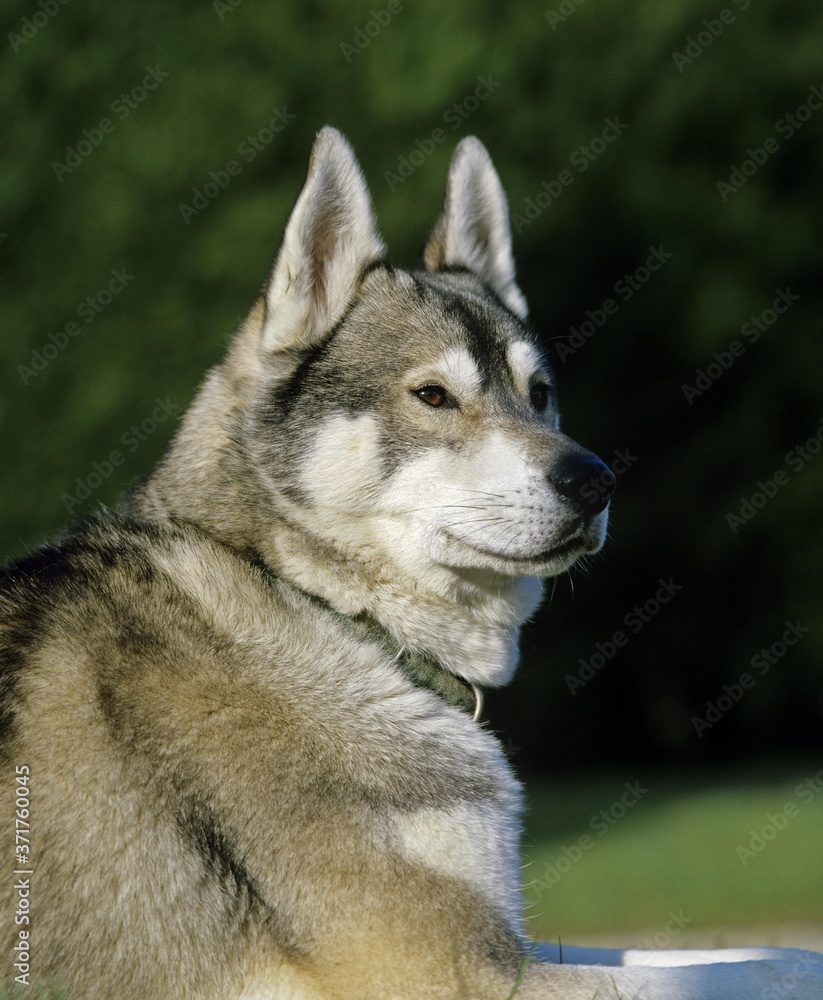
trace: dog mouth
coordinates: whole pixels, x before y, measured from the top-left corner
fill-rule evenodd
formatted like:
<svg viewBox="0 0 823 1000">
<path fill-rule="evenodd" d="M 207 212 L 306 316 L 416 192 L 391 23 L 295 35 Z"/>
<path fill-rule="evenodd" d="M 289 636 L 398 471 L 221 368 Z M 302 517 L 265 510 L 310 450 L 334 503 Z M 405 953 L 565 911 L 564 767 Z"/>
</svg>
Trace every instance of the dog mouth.
<svg viewBox="0 0 823 1000">
<path fill-rule="evenodd" d="M 526 557 L 515 561 L 532 562 L 546 562 L 565 559 L 574 553 L 579 554 L 586 551 L 590 551 L 592 547 L 592 543 L 580 536 L 575 536 L 565 542 L 544 551 L 535 556 Z"/>
<path fill-rule="evenodd" d="M 541 565 L 563 561 L 590 551 L 597 547 L 593 541 L 580 535 L 575 535 L 563 542 L 533 555 L 523 556 L 518 556 L 479 547 L 447 532 L 445 536 L 449 541 L 465 547 L 485 557 L 516 565 L 528 566 Z"/>
</svg>

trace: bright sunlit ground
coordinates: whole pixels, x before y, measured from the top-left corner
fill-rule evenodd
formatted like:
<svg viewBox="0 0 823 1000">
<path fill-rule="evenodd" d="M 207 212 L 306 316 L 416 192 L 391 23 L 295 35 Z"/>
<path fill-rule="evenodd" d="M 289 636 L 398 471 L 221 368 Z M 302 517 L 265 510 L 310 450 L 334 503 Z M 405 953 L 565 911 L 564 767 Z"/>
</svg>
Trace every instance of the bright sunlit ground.
<svg viewBox="0 0 823 1000">
<path fill-rule="evenodd" d="M 524 880 L 530 934 L 536 939 L 585 944 L 676 948 L 762 944 L 823 950 L 823 773 L 820 762 L 764 780 L 755 772 L 714 780 L 705 777 L 692 779 L 641 773 L 542 786 L 528 782 Z"/>
</svg>

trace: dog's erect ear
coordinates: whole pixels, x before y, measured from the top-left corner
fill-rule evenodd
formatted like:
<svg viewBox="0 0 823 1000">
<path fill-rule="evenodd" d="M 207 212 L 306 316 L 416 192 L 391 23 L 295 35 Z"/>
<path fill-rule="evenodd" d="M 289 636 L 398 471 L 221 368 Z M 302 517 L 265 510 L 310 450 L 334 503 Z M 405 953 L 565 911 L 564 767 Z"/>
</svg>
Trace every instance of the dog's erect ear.
<svg viewBox="0 0 823 1000">
<path fill-rule="evenodd" d="M 324 336 L 341 317 L 352 299 L 358 278 L 369 263 L 385 256 L 385 247 L 377 232 L 370 198 L 364 179 L 348 142 L 336 129 L 325 127 L 318 134 L 311 155 L 306 182 L 289 219 L 281 248 L 265 291 L 266 311 L 263 334 L 263 348 L 269 352 L 310 347 Z"/>
<path fill-rule="evenodd" d="M 423 254 L 423 266 L 430 271 L 449 266 L 460 266 L 468 268 L 484 280 L 516 315 L 523 319 L 527 317 L 527 304 L 514 279 L 514 268 L 507 202 L 499 178 L 486 149 L 476 137 L 466 137 L 458 144 L 450 164 L 443 212 L 429 239 Z"/>
</svg>

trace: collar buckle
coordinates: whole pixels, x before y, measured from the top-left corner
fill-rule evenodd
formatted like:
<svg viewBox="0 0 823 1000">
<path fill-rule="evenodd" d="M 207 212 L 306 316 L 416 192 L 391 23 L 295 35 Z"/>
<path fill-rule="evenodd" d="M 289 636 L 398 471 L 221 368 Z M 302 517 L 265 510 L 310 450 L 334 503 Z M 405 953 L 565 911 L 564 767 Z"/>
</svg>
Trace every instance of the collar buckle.
<svg viewBox="0 0 823 1000">
<path fill-rule="evenodd" d="M 475 700 L 475 705 L 472 717 L 474 722 L 479 722 L 482 715 L 484 704 L 484 696 L 482 688 L 473 682 L 470 684 Z"/>
</svg>

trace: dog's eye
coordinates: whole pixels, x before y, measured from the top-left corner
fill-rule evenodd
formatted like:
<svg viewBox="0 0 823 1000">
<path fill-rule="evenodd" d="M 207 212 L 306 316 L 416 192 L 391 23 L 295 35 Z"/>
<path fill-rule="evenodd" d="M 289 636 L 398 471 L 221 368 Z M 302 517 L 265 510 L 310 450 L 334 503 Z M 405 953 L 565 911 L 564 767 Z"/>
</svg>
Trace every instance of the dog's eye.
<svg viewBox="0 0 823 1000">
<path fill-rule="evenodd" d="M 530 391 L 530 401 L 534 409 L 540 412 L 544 411 L 547 405 L 549 396 L 549 388 L 545 383 L 540 383 L 533 386 Z"/>
<path fill-rule="evenodd" d="M 415 390 L 415 393 L 418 397 L 430 406 L 437 408 L 442 406 L 447 402 L 448 396 L 445 389 L 441 386 L 437 385 L 427 385 Z"/>
</svg>

